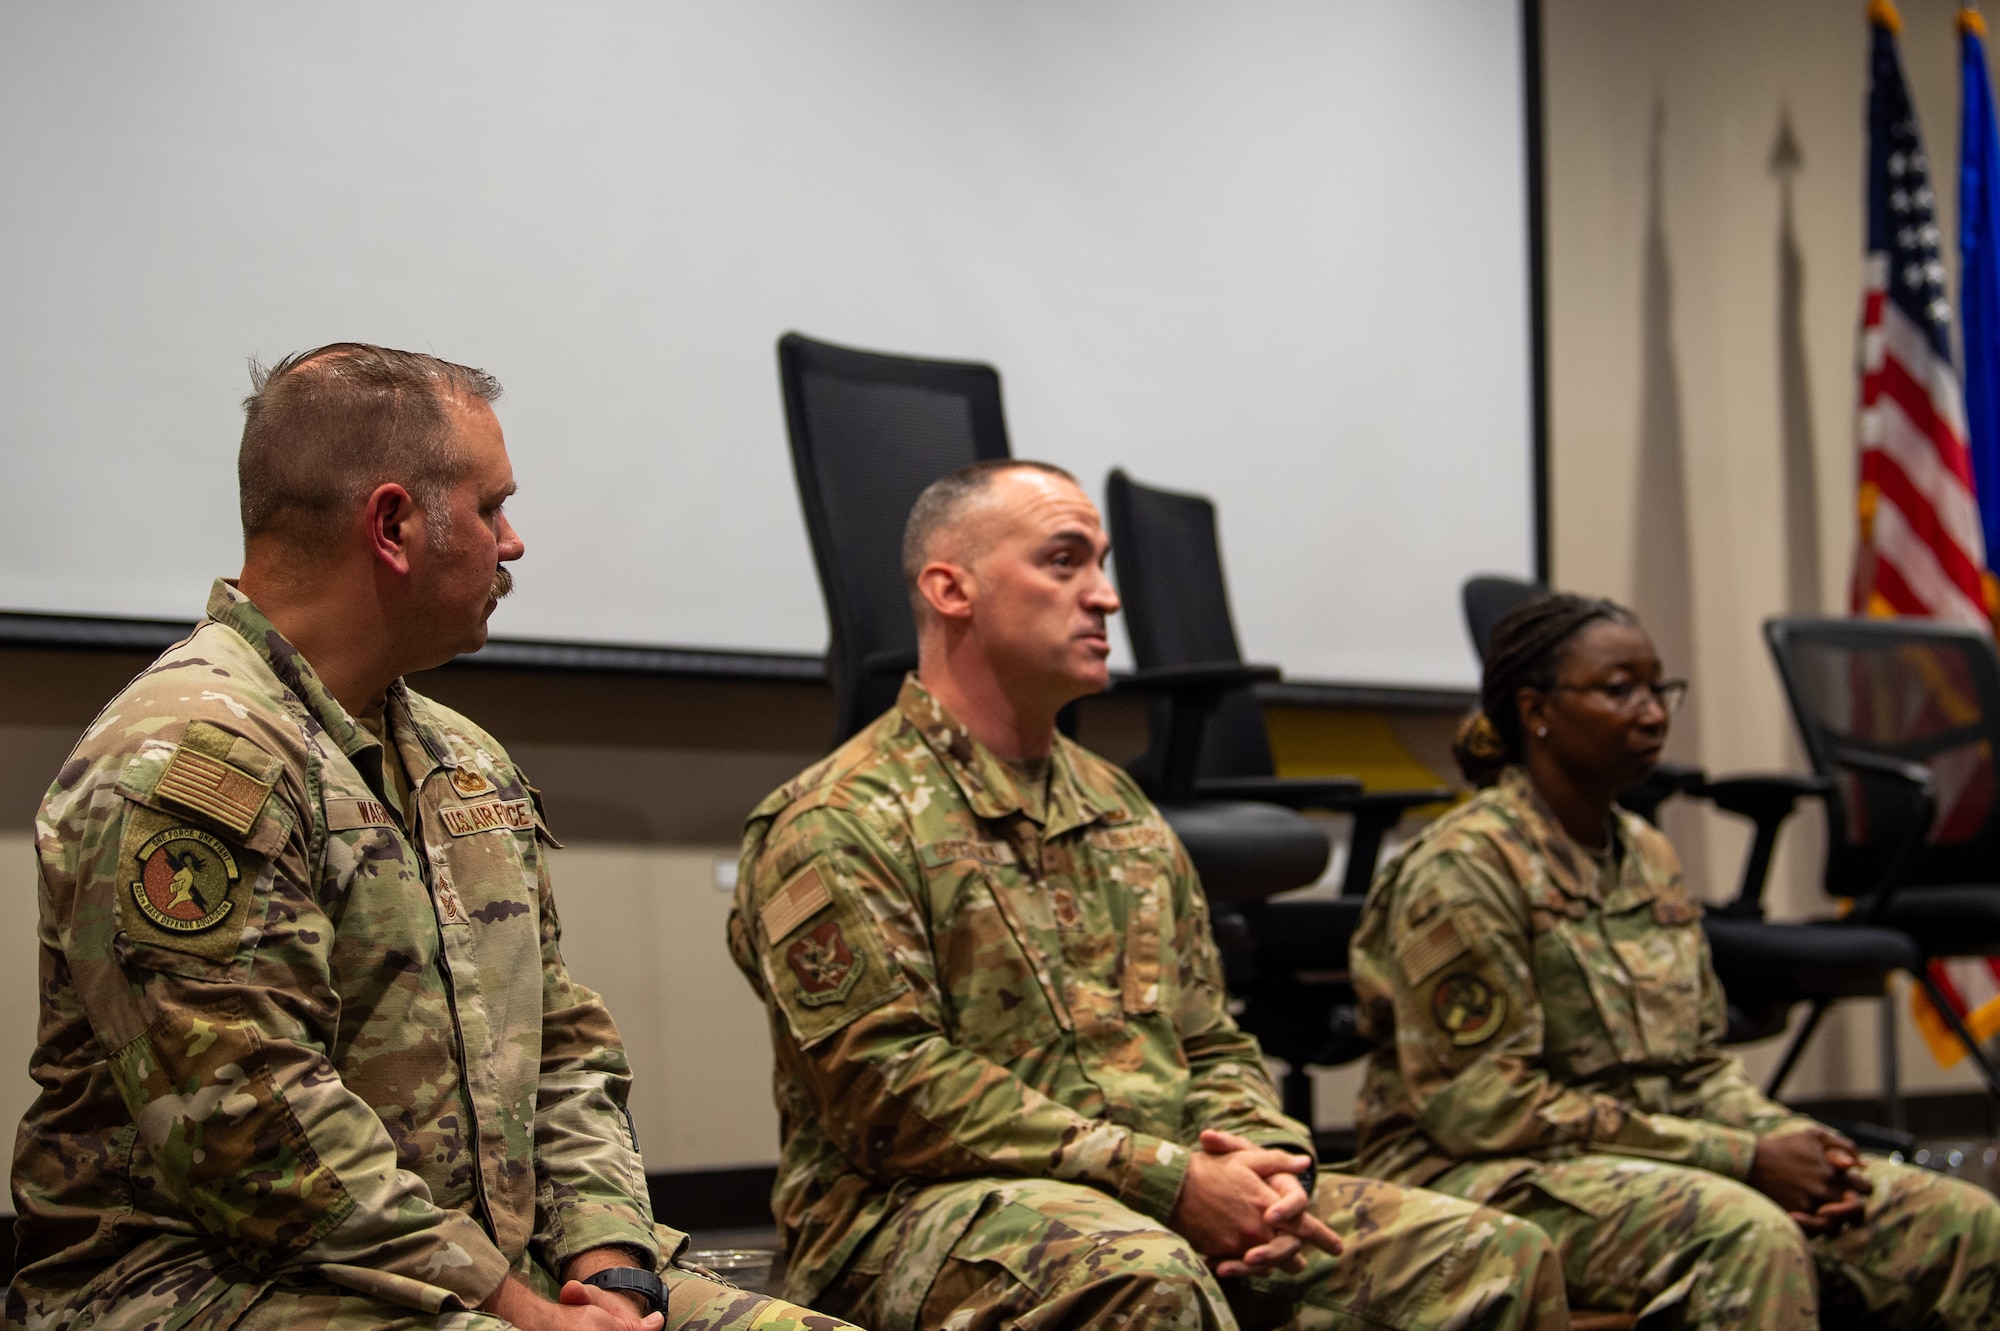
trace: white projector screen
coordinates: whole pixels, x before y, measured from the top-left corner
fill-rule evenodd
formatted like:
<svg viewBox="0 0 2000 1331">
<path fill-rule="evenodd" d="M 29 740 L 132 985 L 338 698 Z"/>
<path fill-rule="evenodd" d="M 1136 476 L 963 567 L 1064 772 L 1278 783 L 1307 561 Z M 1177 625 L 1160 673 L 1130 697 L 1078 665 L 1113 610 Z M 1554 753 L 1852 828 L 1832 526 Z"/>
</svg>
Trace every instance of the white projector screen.
<svg viewBox="0 0 2000 1331">
<path fill-rule="evenodd" d="M 211 0 L 157 6 L 72 0 L 0 10 L 0 417 L 11 518 L 0 530 L 0 609 L 191 619 L 211 578 L 239 565 L 233 462 L 247 362 L 339 339 L 430 351 L 495 372 L 508 388 L 499 409 L 522 488 L 511 509 L 529 550 L 493 631 L 510 637 L 783 651 L 822 651 L 826 626 L 792 481 L 773 348 L 786 329 L 862 348 L 987 361 L 1000 368 L 1014 452 L 1066 464 L 1098 495 L 1108 468 L 1216 499 L 1244 651 L 1306 680 L 1462 686 L 1475 678 L 1455 599 L 1471 572 L 1530 572 L 1534 539 L 1522 65 L 1516 0 L 1184 0 L 726 0 L 303 5 Z"/>
</svg>

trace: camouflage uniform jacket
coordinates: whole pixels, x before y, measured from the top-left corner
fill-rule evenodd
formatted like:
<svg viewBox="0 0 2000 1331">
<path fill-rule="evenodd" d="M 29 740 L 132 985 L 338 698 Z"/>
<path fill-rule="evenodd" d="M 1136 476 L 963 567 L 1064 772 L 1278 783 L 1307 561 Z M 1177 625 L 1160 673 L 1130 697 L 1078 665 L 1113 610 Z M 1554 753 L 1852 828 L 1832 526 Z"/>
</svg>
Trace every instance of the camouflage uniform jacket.
<svg viewBox="0 0 2000 1331">
<path fill-rule="evenodd" d="M 729 940 L 735 960 L 766 1001 L 777 1059 L 775 1086 L 784 1143 L 773 1203 L 791 1259 L 787 1297 L 806 1302 L 823 1290 L 878 1224 L 921 1186 L 972 1177 L 1047 1177 L 1090 1184 L 1158 1221 L 1171 1215 L 1199 1129 L 1212 1126 L 1309 1153 L 1310 1134 L 1280 1112 L 1256 1045 L 1228 1016 L 1204 899 L 1184 848 L 1125 773 L 1059 736 L 1045 799 L 973 738 L 913 677 L 890 712 L 760 805 L 749 819 Z M 942 1263 L 956 1236 L 946 1234 L 911 1261 Z"/>
<path fill-rule="evenodd" d="M 1592 1150 L 1635 1155 L 1747 1178 L 1757 1135 L 1808 1123 L 1761 1094 L 1738 1061 L 1719 1048 L 1727 1015 L 1693 899 L 1668 840 L 1655 828 L 1621 809 L 1615 817 L 1616 854 L 1600 860 L 1571 841 L 1535 793 L 1523 769 L 1510 767 L 1497 784 L 1437 821 L 1378 875 L 1350 953 L 1364 1030 L 1375 1041 L 1358 1109 L 1362 1172 L 1420 1186 L 1461 1162 L 1489 1161 L 1485 1174 L 1450 1190 L 1483 1201 L 1525 1171 L 1522 1157 L 1557 1158 Z"/>
<path fill-rule="evenodd" d="M 32 1071 L 42 1090 L 19 1130 L 13 1176 L 21 1270 L 8 1295 L 8 1323 L 58 1326 L 171 1284 L 174 1305 L 224 1327 L 272 1283 L 311 1276 L 425 1312 L 477 1304 L 513 1269 L 557 1269 L 575 1253 L 612 1242 L 658 1257 L 641 1165 L 625 1108 L 630 1073 L 616 1029 L 596 994 L 570 981 L 560 956 L 537 797 L 491 736 L 398 682 L 389 691 L 387 721 L 414 790 L 416 835 L 405 835 L 383 783 L 384 750 L 327 692 L 312 668 L 233 585 L 217 582 L 206 620 L 109 703 L 60 772 L 37 817 L 41 1017 Z"/>
</svg>

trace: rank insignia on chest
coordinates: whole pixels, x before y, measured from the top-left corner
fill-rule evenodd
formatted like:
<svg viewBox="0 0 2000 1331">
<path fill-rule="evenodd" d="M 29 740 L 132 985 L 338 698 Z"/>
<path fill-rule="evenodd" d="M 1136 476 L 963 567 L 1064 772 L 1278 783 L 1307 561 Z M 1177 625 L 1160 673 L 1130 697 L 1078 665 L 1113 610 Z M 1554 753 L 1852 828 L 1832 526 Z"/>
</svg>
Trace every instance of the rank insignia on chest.
<svg viewBox="0 0 2000 1331">
<path fill-rule="evenodd" d="M 452 786 L 461 796 L 470 797 L 494 791 L 496 787 L 483 774 L 469 767 L 451 768 L 449 779 Z"/>
<path fill-rule="evenodd" d="M 864 958 L 851 950 L 843 935 L 839 920 L 828 920 L 801 936 L 786 949 L 785 959 L 799 982 L 798 999 L 804 1004 L 815 1007 L 844 1001 L 853 989 L 864 967 Z"/>
<path fill-rule="evenodd" d="M 194 828 L 182 826 L 167 829 L 145 840 L 136 853 L 140 877 L 131 883 L 131 892 L 138 909 L 159 928 L 178 934 L 201 933 L 221 923 L 232 910 L 231 889 L 240 875 L 230 849 L 216 837 Z"/>
<path fill-rule="evenodd" d="M 1434 1019 L 1455 1046 L 1466 1047 L 1481 1044 L 1496 1034 L 1503 1024 L 1507 1007 L 1505 995 L 1494 990 L 1486 981 L 1471 973 L 1461 972 L 1442 978 L 1433 992 L 1431 1003 Z"/>
</svg>

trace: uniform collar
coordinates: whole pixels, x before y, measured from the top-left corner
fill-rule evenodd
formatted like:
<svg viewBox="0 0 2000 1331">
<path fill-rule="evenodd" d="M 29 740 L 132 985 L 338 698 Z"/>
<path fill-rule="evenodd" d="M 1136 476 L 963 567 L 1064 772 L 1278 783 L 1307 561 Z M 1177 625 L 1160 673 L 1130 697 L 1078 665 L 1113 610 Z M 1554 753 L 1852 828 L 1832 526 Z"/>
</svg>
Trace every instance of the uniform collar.
<svg viewBox="0 0 2000 1331">
<path fill-rule="evenodd" d="M 280 681 L 304 704 L 309 720 L 326 734 L 330 742 L 367 774 L 373 768 L 374 784 L 380 784 L 381 745 L 326 688 L 313 666 L 231 579 L 219 578 L 213 585 L 207 607 L 208 618 L 238 633 L 269 666 Z M 401 678 L 389 685 L 386 732 L 396 739 L 413 784 L 418 784 L 440 765 L 454 765 L 451 745 L 419 708 L 411 706 L 412 695 Z"/>
<path fill-rule="evenodd" d="M 914 728 L 958 787 L 971 810 L 981 819 L 1001 819 L 1017 813 L 1027 815 L 1032 805 L 1017 773 L 973 737 L 942 702 L 921 685 L 913 672 L 906 676 L 895 707 L 907 724 Z M 1077 747 L 1065 737 L 1057 735 L 1051 755 L 1044 836 L 1052 836 L 1100 820 L 1114 820 L 1123 816 L 1123 807 L 1093 799 L 1078 780 L 1075 771 Z"/>
<path fill-rule="evenodd" d="M 1531 853 L 1546 867 L 1550 880 L 1568 896 L 1593 901 L 1601 900 L 1602 859 L 1571 838 L 1534 786 L 1525 767 L 1516 765 L 1505 768 L 1497 784 L 1497 797 L 1508 807 L 1521 829 Z M 1631 866 L 1635 858 L 1628 831 L 1617 809 L 1613 809 L 1610 831 L 1622 865 Z"/>
</svg>

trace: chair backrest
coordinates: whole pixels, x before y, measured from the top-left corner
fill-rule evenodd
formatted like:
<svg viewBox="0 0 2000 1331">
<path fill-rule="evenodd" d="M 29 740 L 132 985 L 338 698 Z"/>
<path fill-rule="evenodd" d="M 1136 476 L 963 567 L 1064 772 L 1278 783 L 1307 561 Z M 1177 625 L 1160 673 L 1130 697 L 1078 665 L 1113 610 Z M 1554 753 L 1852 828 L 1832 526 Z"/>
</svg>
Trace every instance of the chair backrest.
<svg viewBox="0 0 2000 1331">
<path fill-rule="evenodd" d="M 1897 877 L 1901 885 L 1990 882 L 2000 879 L 2000 820 L 1995 817 L 1995 744 L 2000 741 L 2000 663 L 1991 640 L 1976 630 L 1920 620 L 1786 618 L 1766 621 L 1765 633 L 1815 771 L 1836 782 L 1837 794 L 1827 802 L 1829 830 L 1826 882 L 1829 893 L 1848 897 L 1871 892 L 1888 866 L 1891 847 L 1893 816 L 1883 802 L 1891 794 L 1836 763 L 1840 749 L 1901 759 L 1928 767 L 1936 780 L 1938 813 L 1924 845 L 1912 853 Z"/>
<path fill-rule="evenodd" d="M 904 669 L 915 663 L 917 643 L 901 569 L 901 540 L 914 499 L 934 480 L 974 461 L 1009 456 L 997 371 L 988 365 L 922 359 L 851 350 L 787 333 L 777 346 L 795 475 L 830 623 L 828 668 L 836 699 L 835 744 L 858 731 L 894 703 Z"/>
<path fill-rule="evenodd" d="M 1122 469 L 1114 469 L 1107 480 L 1107 513 L 1113 549 L 1112 560 L 1135 662 L 1140 669 L 1241 660 L 1221 560 L 1214 505 L 1204 497 L 1148 487 L 1132 480 Z M 1275 769 L 1260 705 L 1247 687 L 1227 694 L 1206 724 L 1197 776 L 1271 776 Z M 1166 733 L 1156 717 L 1155 736 Z"/>
<path fill-rule="evenodd" d="M 1506 614 L 1520 604 L 1549 590 L 1545 584 L 1500 575 L 1486 575 L 1467 579 L 1462 586 L 1462 605 L 1468 631 L 1476 653 L 1483 665 L 1487 657 L 1493 629 Z"/>
</svg>

